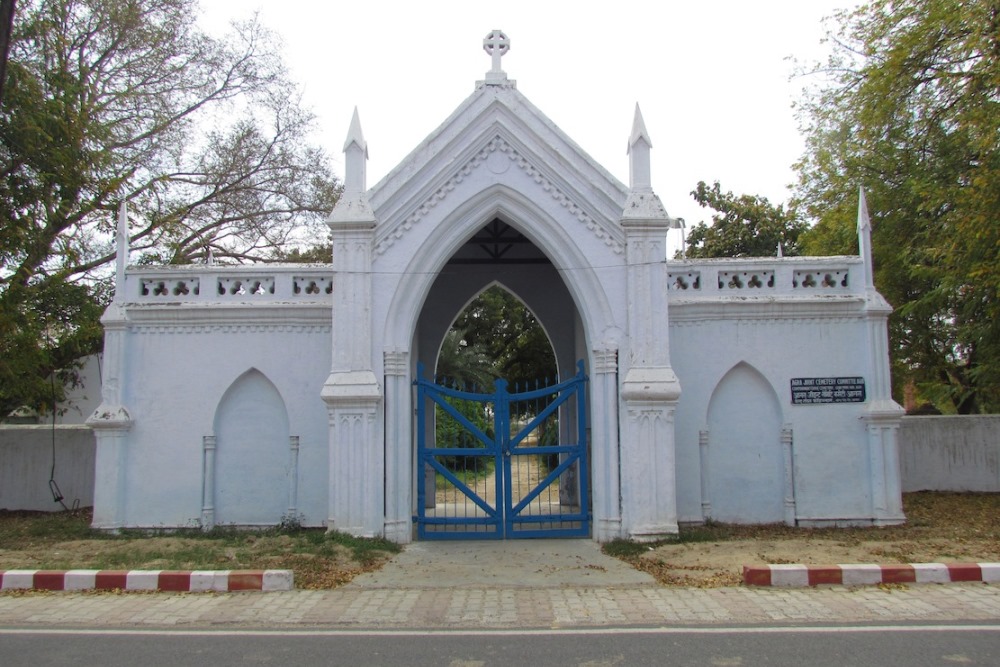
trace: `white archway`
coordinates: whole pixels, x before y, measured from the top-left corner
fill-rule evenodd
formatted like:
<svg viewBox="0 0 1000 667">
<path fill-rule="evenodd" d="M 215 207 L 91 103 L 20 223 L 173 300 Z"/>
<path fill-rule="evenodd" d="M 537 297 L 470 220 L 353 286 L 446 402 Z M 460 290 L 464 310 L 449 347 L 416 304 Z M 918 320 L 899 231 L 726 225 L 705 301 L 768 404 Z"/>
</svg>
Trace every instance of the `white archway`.
<svg viewBox="0 0 1000 667">
<path fill-rule="evenodd" d="M 493 185 L 454 209 L 434 229 L 415 252 L 402 272 L 404 279 L 400 280 L 389 304 L 384 330 L 384 341 L 387 349 L 408 349 L 416 324 L 435 279 L 446 263 L 471 236 L 493 218 L 501 218 L 516 227 L 538 247 L 561 273 L 564 282 L 579 310 L 589 350 L 594 349 L 616 328 L 613 311 L 605 286 L 585 253 L 563 224 L 551 218 L 528 197 L 502 185 Z M 377 256 L 373 262 L 373 271 L 377 273 L 381 266 Z M 619 257 L 622 268 L 625 257 Z M 610 271 L 615 267 L 604 267 Z"/>
<path fill-rule="evenodd" d="M 415 486 L 413 407 L 410 387 L 415 373 L 417 324 L 440 271 L 470 237 L 496 217 L 519 229 L 550 261 L 557 278 L 573 302 L 582 334 L 579 354 L 585 358 L 592 378 L 590 397 L 591 467 L 595 539 L 605 541 L 619 536 L 620 516 L 618 456 L 618 413 L 617 352 L 621 333 L 608 292 L 607 280 L 622 281 L 624 256 L 616 256 L 621 266 L 604 267 L 605 275 L 601 276 L 570 230 L 579 228 L 580 222 L 567 212 L 565 221 L 553 219 L 527 196 L 503 185 L 492 185 L 453 209 L 433 228 L 408 261 L 387 308 L 383 334 L 385 354 L 386 534 L 393 539 L 408 541 Z M 372 269 L 378 273 L 380 258 L 376 257 Z"/>
</svg>

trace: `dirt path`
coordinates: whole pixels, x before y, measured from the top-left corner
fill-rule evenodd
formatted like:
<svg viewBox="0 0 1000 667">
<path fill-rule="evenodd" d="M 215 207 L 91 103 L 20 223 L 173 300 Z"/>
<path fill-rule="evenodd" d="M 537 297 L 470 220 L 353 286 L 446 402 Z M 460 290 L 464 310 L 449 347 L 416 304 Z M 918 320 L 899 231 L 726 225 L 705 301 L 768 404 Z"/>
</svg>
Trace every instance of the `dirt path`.
<svg viewBox="0 0 1000 667">
<path fill-rule="evenodd" d="M 542 469 L 537 456 L 513 456 L 511 466 L 511 483 L 515 502 L 534 490 L 547 473 Z M 503 471 L 494 469 L 489 475 L 477 478 L 474 483 L 467 484 L 474 493 L 492 506 L 496 506 L 496 476 Z M 464 495 L 450 484 L 448 488 L 436 490 L 435 499 L 438 504 L 449 503 L 462 503 Z M 559 492 L 558 479 L 543 491 L 542 496 L 550 499 L 554 502 L 558 502 Z"/>
</svg>

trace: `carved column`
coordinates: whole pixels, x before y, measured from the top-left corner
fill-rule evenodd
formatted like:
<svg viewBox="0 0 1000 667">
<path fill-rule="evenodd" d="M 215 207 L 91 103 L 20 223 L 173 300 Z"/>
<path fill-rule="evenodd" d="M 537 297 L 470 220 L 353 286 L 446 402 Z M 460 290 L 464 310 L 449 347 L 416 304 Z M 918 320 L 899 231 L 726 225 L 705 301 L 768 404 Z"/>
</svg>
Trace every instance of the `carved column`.
<svg viewBox="0 0 1000 667">
<path fill-rule="evenodd" d="M 287 520 L 291 522 L 297 522 L 299 517 L 297 505 L 298 493 L 299 462 L 300 444 L 300 440 L 299 436 L 289 436 L 289 475 L 288 498 Z"/>
<path fill-rule="evenodd" d="M 676 502 L 674 414 L 680 394 L 680 385 L 670 365 L 669 352 L 665 254 L 666 219 L 625 217 L 622 223 L 626 231 L 628 334 L 628 369 L 622 383 L 623 419 L 621 426 L 621 484 L 623 529 L 627 536 L 637 540 L 655 540 L 678 532 Z"/>
<path fill-rule="evenodd" d="M 865 423 L 868 437 L 869 470 L 872 505 L 872 520 L 875 525 L 893 525 L 905 522 L 901 499 L 901 485 L 897 433 L 904 410 L 891 398 L 891 387 L 887 323 L 892 308 L 875 289 L 871 241 L 871 225 L 863 189 L 859 193 L 858 225 L 859 247 L 863 262 L 866 292 L 865 317 L 867 330 L 868 388 L 868 401 L 862 417 Z"/>
<path fill-rule="evenodd" d="M 622 537 L 621 525 L 619 435 L 618 408 L 618 353 L 616 348 L 593 349 L 591 365 L 590 389 L 591 401 L 591 455 L 593 500 L 594 540 L 605 542 Z"/>
<path fill-rule="evenodd" d="M 104 375 L 102 387 L 102 402 L 85 423 L 94 431 L 96 441 L 95 460 L 94 515 L 92 523 L 94 527 L 114 530 L 125 526 L 127 463 L 127 436 L 133 422 L 128 410 L 123 405 L 127 319 L 124 306 L 117 299 L 108 307 L 101 320 L 105 330 Z M 121 283 L 117 289 L 123 289 Z"/>
<path fill-rule="evenodd" d="M 203 480 L 201 522 L 201 530 L 208 531 L 215 527 L 215 510 L 214 506 L 215 484 L 215 469 L 217 441 L 215 436 L 203 436 L 203 464 L 202 468 Z"/>
<path fill-rule="evenodd" d="M 412 391 L 409 378 L 409 352 L 395 349 L 384 351 L 386 408 L 385 433 L 385 537 L 397 543 L 409 543 L 412 538 L 413 493 L 412 436 Z M 417 483 L 421 483 L 422 479 L 417 478 Z"/>
<path fill-rule="evenodd" d="M 333 245 L 332 354 L 331 373 L 322 390 L 321 397 L 327 405 L 329 420 L 329 472 L 328 527 L 360 536 L 382 535 L 384 530 L 384 451 L 381 388 L 373 370 L 372 329 L 372 250 L 376 220 L 365 192 L 365 163 L 367 152 L 356 110 L 345 146 L 345 174 L 344 191 L 328 220 Z"/>
<path fill-rule="evenodd" d="M 784 474 L 784 512 L 786 525 L 796 526 L 796 501 L 794 483 L 794 465 L 793 432 L 790 426 L 786 425 L 782 430 L 781 434 Z"/>
<path fill-rule="evenodd" d="M 703 520 L 707 520 L 711 518 L 710 479 L 709 454 L 709 430 L 699 430 L 699 437 L 700 472 L 701 492 L 701 511 Z"/>
<path fill-rule="evenodd" d="M 381 389 L 371 366 L 371 242 L 374 224 L 331 223 L 333 234 L 333 333 L 331 373 L 322 390 L 321 397 L 327 405 L 329 420 L 329 475 L 328 528 L 360 536 L 382 536 L 384 528 L 382 405 Z"/>
<path fill-rule="evenodd" d="M 97 423 L 88 420 L 87 424 L 94 430 L 96 442 L 95 459 L 94 513 L 92 523 L 94 528 L 116 531 L 126 525 L 126 504 L 125 500 L 128 458 L 127 437 L 131 422 L 111 427 L 108 422 Z"/>
<path fill-rule="evenodd" d="M 127 472 L 127 434 L 134 421 L 125 406 L 125 391 L 128 320 L 126 306 L 126 271 L 129 255 L 129 238 L 127 208 L 124 202 L 120 206 L 117 229 L 116 273 L 114 298 L 102 316 L 101 321 L 105 331 L 103 382 L 101 392 L 102 402 L 85 423 L 94 431 L 96 440 L 94 510 L 92 525 L 96 528 L 117 529 L 125 525 L 125 500 Z"/>
<path fill-rule="evenodd" d="M 681 388 L 670 364 L 666 258 L 665 248 L 667 229 L 676 224 L 668 215 L 651 187 L 650 158 L 651 143 L 637 105 L 629 146 L 630 168 L 630 190 L 621 219 L 626 241 L 626 271 L 628 356 L 622 367 L 627 369 L 621 387 L 624 419 L 621 424 L 621 488 L 623 533 L 635 540 L 655 540 L 678 532 L 676 499 L 674 415 Z"/>
</svg>

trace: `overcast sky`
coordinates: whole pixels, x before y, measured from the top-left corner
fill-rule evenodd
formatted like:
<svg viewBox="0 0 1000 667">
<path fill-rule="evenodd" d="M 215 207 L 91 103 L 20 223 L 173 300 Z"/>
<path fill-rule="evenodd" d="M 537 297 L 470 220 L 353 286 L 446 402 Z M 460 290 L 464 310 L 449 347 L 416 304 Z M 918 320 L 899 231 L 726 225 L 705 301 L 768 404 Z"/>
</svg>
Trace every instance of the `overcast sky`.
<svg viewBox="0 0 1000 667">
<path fill-rule="evenodd" d="M 639 103 L 653 144 L 652 183 L 670 215 L 685 218 L 689 226 L 710 216 L 688 194 L 699 180 L 719 180 L 728 191 L 763 195 L 774 202 L 786 202 L 794 175 L 790 167 L 803 151 L 792 106 L 805 80 L 788 80 L 795 68 L 789 57 L 808 62 L 824 58 L 822 17 L 858 3 L 851 0 L 702 0 L 695 2 L 613 0 L 568 2 L 544 0 L 390 2 L 382 0 L 320 3 L 314 0 L 203 0 L 202 24 L 213 33 L 257 10 L 263 23 L 282 37 L 286 63 L 304 92 L 304 101 L 319 116 L 319 140 L 334 159 L 338 175 L 343 176 L 341 149 L 356 105 L 369 149 L 368 184 L 373 186 L 452 113 L 490 68 L 490 58 L 482 49 L 482 40 L 491 29 L 502 29 L 512 42 L 501 66 L 522 93 L 604 167 L 627 185 L 627 145 L 635 104 Z"/>
</svg>

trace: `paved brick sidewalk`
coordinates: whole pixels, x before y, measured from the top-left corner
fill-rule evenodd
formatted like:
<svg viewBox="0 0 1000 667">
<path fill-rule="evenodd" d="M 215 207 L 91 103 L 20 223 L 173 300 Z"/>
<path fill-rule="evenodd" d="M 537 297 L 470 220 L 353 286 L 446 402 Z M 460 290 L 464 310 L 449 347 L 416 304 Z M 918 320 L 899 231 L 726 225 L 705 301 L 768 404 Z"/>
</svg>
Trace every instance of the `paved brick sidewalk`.
<svg viewBox="0 0 1000 667">
<path fill-rule="evenodd" d="M 642 625 L 792 623 L 1000 621 L 1000 586 L 980 584 L 955 584 L 881 588 L 758 589 L 741 587 L 712 589 L 665 588 L 654 586 L 619 588 L 559 588 L 339 589 L 328 591 L 296 591 L 267 593 L 125 594 L 36 593 L 24 595 L 0 594 L 0 626 L 185 628 L 198 627 L 225 628 L 249 627 L 294 628 L 533 628 Z"/>
</svg>

